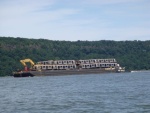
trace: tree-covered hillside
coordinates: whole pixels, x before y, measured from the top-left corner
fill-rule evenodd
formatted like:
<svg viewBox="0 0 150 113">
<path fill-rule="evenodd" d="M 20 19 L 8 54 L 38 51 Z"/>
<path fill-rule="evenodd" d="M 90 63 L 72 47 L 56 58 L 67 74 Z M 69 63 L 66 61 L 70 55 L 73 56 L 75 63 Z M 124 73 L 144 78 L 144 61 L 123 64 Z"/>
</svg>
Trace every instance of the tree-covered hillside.
<svg viewBox="0 0 150 113">
<path fill-rule="evenodd" d="M 23 68 L 23 67 L 20 62 L 21 59 L 29 58 L 33 60 L 35 62 L 44 60 L 59 59 L 85 59 L 106 58 L 116 58 L 116 59 L 121 66 L 126 67 L 127 70 L 145 70 L 150 69 L 150 41 L 108 41 L 104 40 L 98 41 L 77 41 L 73 42 L 69 41 L 56 41 L 41 39 L 30 39 L 22 38 L 4 37 L 0 37 L 0 76 L 2 76 L 11 75 L 12 71 Z"/>
</svg>

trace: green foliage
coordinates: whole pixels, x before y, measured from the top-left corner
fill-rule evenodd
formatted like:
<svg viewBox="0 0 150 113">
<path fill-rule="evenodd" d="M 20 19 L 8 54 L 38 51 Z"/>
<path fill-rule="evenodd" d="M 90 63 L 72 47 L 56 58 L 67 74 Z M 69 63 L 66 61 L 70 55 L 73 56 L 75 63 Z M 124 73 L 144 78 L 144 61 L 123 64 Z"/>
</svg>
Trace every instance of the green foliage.
<svg viewBox="0 0 150 113">
<path fill-rule="evenodd" d="M 33 60 L 35 62 L 45 60 L 56 60 L 63 59 L 61 60 L 68 59 L 86 59 L 105 58 L 116 58 L 116 59 L 120 65 L 124 67 L 125 66 L 127 70 L 141 70 L 150 69 L 150 41 L 108 41 L 104 40 L 98 41 L 73 41 L 75 42 L 67 41 L 56 41 L 41 39 L 30 39 L 22 38 L 4 37 L 0 37 L 0 76 L 2 76 L 11 75 L 12 71 L 14 71 L 18 69 L 22 69 L 23 67 L 19 61 L 22 59 L 29 58 Z"/>
</svg>

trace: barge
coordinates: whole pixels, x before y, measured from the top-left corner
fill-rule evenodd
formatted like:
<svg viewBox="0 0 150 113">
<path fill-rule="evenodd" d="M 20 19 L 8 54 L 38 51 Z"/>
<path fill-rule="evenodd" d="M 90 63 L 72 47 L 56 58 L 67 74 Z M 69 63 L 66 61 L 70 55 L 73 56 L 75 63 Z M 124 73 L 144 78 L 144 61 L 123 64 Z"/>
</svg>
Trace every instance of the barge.
<svg viewBox="0 0 150 113">
<path fill-rule="evenodd" d="M 31 59 L 23 59 L 25 60 L 20 60 L 20 61 L 23 65 L 24 66 L 24 70 L 15 72 L 13 72 L 13 76 L 16 77 L 25 77 L 42 76 L 46 76 L 63 75 L 68 75 L 85 74 L 91 74 L 106 73 L 123 72 L 125 71 L 125 68 L 119 67 L 121 66 L 117 63 L 116 59 L 96 59 L 78 60 L 56 60 L 40 61 L 35 64 Z M 27 67 L 27 62 L 29 62 L 31 64 L 30 68 Z"/>
</svg>

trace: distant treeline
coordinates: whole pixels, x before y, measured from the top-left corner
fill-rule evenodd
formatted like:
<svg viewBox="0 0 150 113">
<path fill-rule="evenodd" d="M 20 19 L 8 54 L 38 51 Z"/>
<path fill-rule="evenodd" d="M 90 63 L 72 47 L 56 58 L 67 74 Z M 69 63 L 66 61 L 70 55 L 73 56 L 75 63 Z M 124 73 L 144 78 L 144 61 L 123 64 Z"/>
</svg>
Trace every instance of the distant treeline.
<svg viewBox="0 0 150 113">
<path fill-rule="evenodd" d="M 78 59 L 82 59 L 111 58 L 115 58 L 122 67 L 126 67 L 126 70 L 146 70 L 150 69 L 150 41 L 108 41 L 104 40 L 98 41 L 79 41 L 81 40 L 70 42 L 72 41 L 55 41 L 43 39 L 33 39 L 6 37 L 0 37 L 0 76 L 12 75 L 11 74 L 12 72 L 18 69 L 23 69 L 23 67 L 20 62 L 21 59 L 31 58 L 34 62 L 48 60 L 57 60 L 61 59 L 63 60 L 67 59 L 69 60 L 73 59 L 77 60 Z"/>
</svg>

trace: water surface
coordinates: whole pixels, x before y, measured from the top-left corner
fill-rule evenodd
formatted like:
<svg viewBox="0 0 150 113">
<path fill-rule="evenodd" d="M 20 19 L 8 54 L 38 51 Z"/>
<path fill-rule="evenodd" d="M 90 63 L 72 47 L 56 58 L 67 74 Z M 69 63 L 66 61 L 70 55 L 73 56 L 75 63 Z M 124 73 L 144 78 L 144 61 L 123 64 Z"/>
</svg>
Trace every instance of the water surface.
<svg viewBox="0 0 150 113">
<path fill-rule="evenodd" d="M 34 77 L 22 78 L 4 77 L 0 78 L 0 113 L 150 113 L 150 72 L 137 72 L 133 73 L 119 73 L 101 74 L 79 75 L 56 76 Z"/>
</svg>

